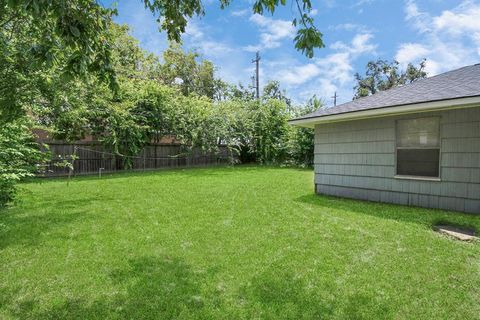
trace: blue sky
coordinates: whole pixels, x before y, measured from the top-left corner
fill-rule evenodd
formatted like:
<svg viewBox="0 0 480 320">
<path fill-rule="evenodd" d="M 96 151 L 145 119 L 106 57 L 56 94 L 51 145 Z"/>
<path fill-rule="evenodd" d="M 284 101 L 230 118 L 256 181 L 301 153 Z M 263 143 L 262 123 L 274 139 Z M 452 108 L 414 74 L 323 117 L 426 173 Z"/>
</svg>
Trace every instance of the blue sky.
<svg viewBox="0 0 480 320">
<path fill-rule="evenodd" d="M 308 59 L 294 49 L 293 38 L 296 32 L 290 21 L 296 12 L 290 0 L 273 15 L 258 16 L 251 13 L 252 0 L 234 0 L 228 9 L 220 10 L 218 0 L 204 0 L 206 13 L 205 17 L 192 19 L 183 38 L 184 49 L 195 49 L 217 66 L 217 75 L 228 82 L 249 84 L 255 68 L 251 62 L 256 50 L 260 51 L 262 60 L 260 73 L 261 85 L 270 80 L 278 80 L 296 102 L 303 102 L 314 94 L 323 99 L 329 106 L 332 102 L 331 97 L 336 90 L 341 103 L 352 99 L 355 72 L 363 72 L 368 61 L 379 58 L 391 60 L 396 58 L 403 66 L 410 62 L 417 63 L 426 57 L 428 75 L 433 75 L 462 66 L 480 62 L 480 1 L 466 0 L 312 0 L 316 25 L 324 35 L 325 48 L 316 51 L 314 59 Z M 141 0 L 119 0 L 116 5 L 119 13 L 114 21 L 130 25 L 132 35 L 139 40 L 144 49 L 160 55 L 167 46 L 166 34 L 158 31 L 155 19 L 143 6 Z M 110 6 L 110 0 L 103 0 L 103 5 Z"/>
</svg>

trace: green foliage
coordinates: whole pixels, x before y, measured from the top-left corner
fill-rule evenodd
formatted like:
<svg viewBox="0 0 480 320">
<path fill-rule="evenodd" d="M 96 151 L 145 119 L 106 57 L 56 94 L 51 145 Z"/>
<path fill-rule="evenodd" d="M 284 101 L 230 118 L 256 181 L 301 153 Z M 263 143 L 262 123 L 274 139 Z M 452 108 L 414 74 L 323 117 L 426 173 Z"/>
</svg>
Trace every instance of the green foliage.
<svg viewBox="0 0 480 320">
<path fill-rule="evenodd" d="M 122 27 L 118 27 L 111 23 L 111 17 L 116 11 L 105 7 L 93 0 L 58 1 L 54 0 L 0 0 L 0 114 L 5 117 L 15 118 L 25 113 L 25 104 L 31 104 L 38 94 L 37 87 L 50 80 L 45 74 L 51 71 L 56 75 L 61 75 L 63 82 L 79 77 L 84 80 L 94 75 L 113 89 L 117 89 L 116 75 L 138 76 L 137 72 L 130 73 L 131 67 L 138 68 L 138 57 L 143 55 L 133 39 L 122 32 Z M 190 17 L 204 14 L 203 4 L 201 0 L 143 0 L 145 7 L 157 15 L 160 29 L 166 31 L 170 40 L 178 43 Z M 182 93 L 187 94 L 194 91 L 199 94 L 214 98 L 213 67 L 207 60 L 196 66 L 197 72 L 191 73 L 192 53 L 175 62 L 183 61 L 188 64 L 173 73 L 182 81 Z M 316 28 L 313 19 L 309 13 L 312 9 L 311 0 L 294 0 L 300 16 L 291 22 L 299 28 L 294 41 L 297 49 L 312 57 L 315 48 L 323 48 L 322 35 Z M 286 0 L 258 0 L 253 3 L 253 12 L 260 14 L 267 12 L 274 13 L 276 7 L 286 5 Z M 143 60 L 143 69 L 148 70 L 147 77 L 165 75 L 171 84 L 172 72 L 159 72 L 155 58 L 150 55 Z M 230 0 L 220 0 L 223 9 L 230 4 Z M 173 64 L 169 64 L 167 58 L 166 71 L 171 71 Z"/>
<path fill-rule="evenodd" d="M 201 0 L 179 0 L 175 1 L 167 0 L 143 0 L 145 7 L 158 16 L 157 21 L 161 30 L 165 30 L 170 41 L 180 42 L 181 36 L 185 31 L 189 19 L 195 16 L 205 15 L 204 8 Z"/>
<path fill-rule="evenodd" d="M 22 115 L 26 102 L 33 100 L 37 94 L 39 83 L 49 80 L 45 76 L 51 69 L 61 75 L 64 81 L 76 76 L 84 78 L 94 73 L 114 87 L 115 77 L 111 63 L 111 52 L 107 36 L 111 16 L 114 12 L 99 5 L 93 0 L 60 1 L 50 0 L 10 1 L 0 0 L 0 91 L 2 98 L 0 102 L 0 111 L 3 117 L 15 118 Z M 7 93 L 6 98 L 2 93 Z"/>
<path fill-rule="evenodd" d="M 243 101 L 236 99 L 231 99 L 215 104 L 214 109 L 217 123 L 219 124 L 219 142 L 225 144 L 230 150 L 232 156 L 240 156 L 240 162 L 248 162 L 252 159 L 244 156 L 245 152 L 251 152 L 251 146 L 250 142 L 252 141 L 254 127 L 253 126 L 254 123 L 252 117 L 253 113 L 252 108 L 252 102 L 246 103 Z"/>
<path fill-rule="evenodd" d="M 299 0 L 296 0 L 297 6 L 300 13 L 300 19 L 293 19 L 293 26 L 301 25 L 301 28 L 298 29 L 297 34 L 294 38 L 295 48 L 305 54 L 308 58 L 313 58 L 315 48 L 322 48 L 325 46 L 322 39 L 324 35 L 315 27 L 313 18 L 303 11 L 310 12 L 312 8 L 309 0 L 303 0 L 303 10 L 301 9 L 299 4 Z"/>
<path fill-rule="evenodd" d="M 287 145 L 288 153 L 288 161 L 295 165 L 306 167 L 312 167 L 314 162 L 314 128 L 294 127 L 291 129 Z M 306 104 L 305 106 L 294 110 L 293 114 L 293 118 L 299 117 L 309 113 L 313 112 L 322 107 L 322 102 L 314 95 Z"/>
<path fill-rule="evenodd" d="M 122 155 L 123 168 L 127 169 L 131 167 L 132 161 L 130 157 L 138 155 L 142 148 L 146 143 L 146 127 L 139 125 L 128 109 L 119 108 L 118 106 L 114 105 L 112 106 L 108 106 L 97 111 L 96 118 L 100 120 L 100 123 L 96 123 L 97 135 L 98 139 L 111 149 L 115 154 Z"/>
<path fill-rule="evenodd" d="M 287 135 L 289 128 L 287 121 L 289 116 L 286 109 L 286 105 L 283 101 L 271 99 L 263 103 L 258 103 L 253 117 L 254 123 L 253 149 L 255 152 L 257 162 L 266 164 L 271 163 L 282 163 L 286 158 L 286 147 Z"/>
<path fill-rule="evenodd" d="M 194 95 L 187 97 L 180 96 L 179 104 L 177 109 L 177 113 L 173 124 L 175 136 L 184 143 L 186 148 L 190 149 L 194 147 L 199 147 L 206 151 L 212 151 L 216 150 L 218 143 L 218 134 L 219 130 L 214 114 L 213 106 L 210 99 Z"/>
<path fill-rule="evenodd" d="M 163 56 L 164 62 L 161 67 L 161 71 L 159 77 L 163 83 L 172 86 L 178 86 L 184 95 L 188 95 L 192 93 L 211 98 L 214 96 L 214 66 L 210 61 L 206 60 L 197 61 L 200 55 L 194 51 L 184 52 L 179 44 L 171 43 L 168 49 L 164 51 Z"/>
<path fill-rule="evenodd" d="M 197 61 L 198 55 L 193 52 L 184 53 L 178 45 L 171 46 L 164 54 L 165 63 L 161 64 L 140 49 L 137 42 L 127 34 L 129 28 L 113 25 L 110 39 L 117 49 L 113 55 L 114 69 L 118 71 L 118 90 L 113 94 L 105 84 L 95 79 L 88 81 L 74 81 L 64 84 L 60 78 L 53 78 L 52 85 L 43 90 L 44 105 L 34 109 L 38 122 L 53 129 L 54 138 L 73 140 L 90 135 L 103 142 L 110 151 L 122 156 L 136 156 L 146 143 L 161 141 L 163 137 L 173 136 L 184 144 L 186 153 L 196 146 L 207 152 L 217 152 L 219 145 L 228 145 L 232 156 L 238 155 L 240 162 L 278 163 L 297 163 L 297 160 L 288 159 L 288 140 L 298 138 L 289 132 L 297 130 L 287 124 L 287 120 L 293 115 L 291 102 L 276 80 L 265 85 L 263 97 L 257 102 L 250 88 L 229 85 L 218 79 L 213 81 L 213 65 L 207 61 Z M 121 157 L 125 160 L 122 166 L 128 168 L 131 162 L 128 157 Z M 186 80 L 179 84 L 174 81 L 181 77 Z M 212 96 L 219 98 L 212 102 Z"/>
<path fill-rule="evenodd" d="M 42 163 L 46 156 L 46 154 L 40 151 L 38 145 L 35 141 L 26 123 L 15 121 L 17 122 L 3 123 L 0 127 L 0 207 L 2 207 L 14 199 L 16 191 L 15 184 L 19 181 L 27 177 L 33 176 L 34 173 L 38 171 L 37 165 Z"/>
<path fill-rule="evenodd" d="M 283 101 L 287 104 L 288 107 L 291 107 L 292 103 L 291 99 L 288 98 L 286 91 L 281 89 L 279 81 L 273 80 L 275 81 L 270 81 L 264 86 L 263 90 L 262 99 L 266 100 L 271 99 L 275 99 Z"/>
<path fill-rule="evenodd" d="M 383 91 L 401 85 L 414 82 L 427 76 L 425 70 L 426 64 L 426 60 L 424 60 L 416 67 L 409 63 L 405 71 L 399 71 L 399 62 L 397 61 L 389 62 L 385 60 L 369 61 L 366 68 L 366 74 L 364 78 L 356 72 L 355 76 L 357 84 L 354 89 L 356 91 L 354 99 L 374 94 L 379 91 Z"/>
<path fill-rule="evenodd" d="M 119 25 L 111 22 L 108 32 L 109 43 L 111 43 L 112 61 L 112 66 L 117 76 L 121 78 L 140 79 L 158 79 L 161 74 L 159 59 L 157 56 L 142 49 L 139 45 L 139 41 L 129 34 L 130 28 L 126 25 Z"/>
<path fill-rule="evenodd" d="M 159 142 L 163 137 L 174 134 L 174 121 L 176 121 L 176 113 L 179 102 L 178 94 L 178 90 L 173 88 L 161 85 L 153 81 L 144 81 L 141 90 L 142 93 L 131 110 L 132 115 L 134 116 L 138 124 L 146 128 L 147 141 Z"/>
</svg>

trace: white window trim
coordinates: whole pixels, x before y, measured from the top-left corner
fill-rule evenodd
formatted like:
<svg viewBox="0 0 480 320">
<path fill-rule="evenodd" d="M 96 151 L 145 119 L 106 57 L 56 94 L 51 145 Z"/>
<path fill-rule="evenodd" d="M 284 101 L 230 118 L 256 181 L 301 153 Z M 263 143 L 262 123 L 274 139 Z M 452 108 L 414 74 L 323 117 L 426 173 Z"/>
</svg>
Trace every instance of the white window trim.
<svg viewBox="0 0 480 320">
<path fill-rule="evenodd" d="M 407 180 L 411 180 L 428 181 L 441 181 L 441 178 L 439 177 L 418 176 L 407 175 L 395 175 L 394 178 L 396 179 Z"/>
</svg>

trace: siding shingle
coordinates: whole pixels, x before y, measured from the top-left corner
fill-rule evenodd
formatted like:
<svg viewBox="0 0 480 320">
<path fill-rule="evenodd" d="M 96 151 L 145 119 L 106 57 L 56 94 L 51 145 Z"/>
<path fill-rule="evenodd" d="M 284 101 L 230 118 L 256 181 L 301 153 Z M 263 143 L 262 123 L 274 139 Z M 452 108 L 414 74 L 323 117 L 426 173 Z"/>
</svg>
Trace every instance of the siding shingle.
<svg viewBox="0 0 480 320">
<path fill-rule="evenodd" d="M 480 213 L 480 107 L 460 109 L 417 115 L 410 115 L 317 125 L 315 129 L 315 180 L 317 192 L 345 197 L 426 207 Z M 395 124 L 398 119 L 421 117 L 427 116 L 441 116 L 441 134 L 440 181 L 403 180 L 395 178 Z"/>
</svg>

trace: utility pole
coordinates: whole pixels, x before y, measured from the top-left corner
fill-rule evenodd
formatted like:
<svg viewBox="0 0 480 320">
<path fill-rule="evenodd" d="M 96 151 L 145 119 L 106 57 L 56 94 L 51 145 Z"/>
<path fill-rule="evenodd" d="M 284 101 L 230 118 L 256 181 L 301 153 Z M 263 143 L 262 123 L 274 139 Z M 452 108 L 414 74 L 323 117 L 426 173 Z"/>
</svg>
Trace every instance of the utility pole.
<svg viewBox="0 0 480 320">
<path fill-rule="evenodd" d="M 260 58 L 261 60 L 258 50 L 256 53 L 256 58 L 252 60 L 253 61 L 251 62 L 256 64 L 256 70 L 255 83 L 256 93 L 256 97 L 258 100 L 260 96 L 259 79 L 259 64 Z"/>
<path fill-rule="evenodd" d="M 334 99 L 334 107 L 335 107 L 337 103 L 337 98 L 338 96 L 335 90 L 334 96 L 330 97 Z"/>
</svg>

